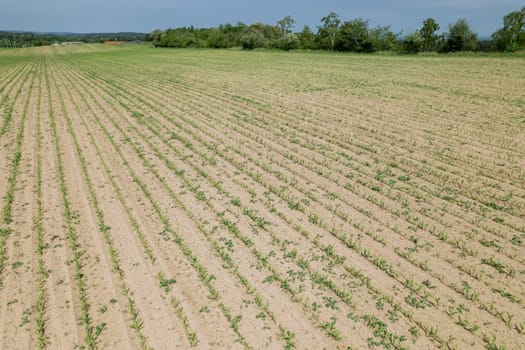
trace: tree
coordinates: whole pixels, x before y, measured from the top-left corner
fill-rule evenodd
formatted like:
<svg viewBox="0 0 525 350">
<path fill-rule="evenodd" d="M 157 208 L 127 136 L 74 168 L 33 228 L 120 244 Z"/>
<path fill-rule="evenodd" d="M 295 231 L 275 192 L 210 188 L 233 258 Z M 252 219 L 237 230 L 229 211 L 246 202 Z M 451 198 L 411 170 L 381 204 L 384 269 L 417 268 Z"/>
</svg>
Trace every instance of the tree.
<svg viewBox="0 0 525 350">
<path fill-rule="evenodd" d="M 277 48 L 277 41 L 280 37 L 279 34 L 279 30 L 274 26 L 269 25 L 261 23 L 256 23 L 247 27 L 240 39 L 241 46 L 245 49 L 250 49 L 266 47 L 270 47 L 270 45 Z"/>
<path fill-rule="evenodd" d="M 420 51 L 423 44 L 423 40 L 421 36 L 420 31 L 415 31 L 411 33 L 405 36 L 405 37 L 402 44 L 403 48 L 403 52 L 411 54 L 416 54 Z"/>
<path fill-rule="evenodd" d="M 330 12 L 327 16 L 324 16 L 321 20 L 323 24 L 321 27 L 318 27 L 318 33 L 324 42 L 324 45 L 326 41 L 329 46 L 331 51 L 333 51 L 335 46 L 336 36 L 339 30 L 339 27 L 341 22 L 338 15 L 334 12 Z"/>
<path fill-rule="evenodd" d="M 222 31 L 218 28 L 214 28 L 209 31 L 209 33 L 208 37 L 206 41 L 206 46 L 210 48 L 227 48 L 228 44 L 224 35 Z"/>
<path fill-rule="evenodd" d="M 247 27 L 244 23 L 239 22 L 235 25 L 228 23 L 219 26 L 219 29 L 223 35 L 224 39 L 226 43 L 226 47 L 232 47 L 241 46 L 240 39 Z"/>
<path fill-rule="evenodd" d="M 266 41 L 263 35 L 259 32 L 252 31 L 245 34 L 240 38 L 240 42 L 243 49 L 247 50 L 251 50 L 257 48 L 263 47 L 266 45 Z"/>
<path fill-rule="evenodd" d="M 477 46 L 477 39 L 476 35 L 470 28 L 466 20 L 464 19 L 460 19 L 453 24 L 449 25 L 449 31 L 447 35 L 447 49 L 449 52 L 464 51 L 474 51 Z"/>
<path fill-rule="evenodd" d="M 287 33 L 287 34 L 277 40 L 275 46 L 279 49 L 288 51 L 291 50 L 298 49 L 300 45 L 300 42 L 296 34 L 292 33 Z"/>
<path fill-rule="evenodd" d="M 156 47 L 160 45 L 161 40 L 162 32 L 160 29 L 156 29 L 150 34 L 150 38 L 152 42 L 152 44 Z"/>
<path fill-rule="evenodd" d="M 336 49 L 343 51 L 366 52 L 372 52 L 372 43 L 369 36 L 368 21 L 360 18 L 350 21 L 344 22 L 340 29 L 340 33 L 337 42 Z"/>
<path fill-rule="evenodd" d="M 300 44 L 300 48 L 308 50 L 312 50 L 317 49 L 319 48 L 316 42 L 316 37 L 314 33 L 312 31 L 309 26 L 306 25 L 301 32 L 297 34 Z"/>
<path fill-rule="evenodd" d="M 278 27 L 280 31 L 282 36 L 284 36 L 287 34 L 291 33 L 291 30 L 295 24 L 295 20 L 290 16 L 287 16 L 277 22 L 277 27 Z"/>
<path fill-rule="evenodd" d="M 397 35 L 390 30 L 390 25 L 384 26 L 379 26 L 369 31 L 369 36 L 372 43 L 372 51 L 392 51 L 397 49 L 398 45 Z"/>
<path fill-rule="evenodd" d="M 428 52 L 432 51 L 436 51 L 439 37 L 436 33 L 440 28 L 439 24 L 437 24 L 433 18 L 428 18 L 423 22 L 423 26 L 419 31 L 422 41 L 421 50 Z"/>
<path fill-rule="evenodd" d="M 512 52 L 517 50 L 521 47 L 525 45 L 525 6 L 519 11 L 514 11 L 504 16 L 503 21 L 504 22 L 503 27 L 495 32 L 492 36 L 498 49 L 502 51 L 510 51 Z"/>
</svg>

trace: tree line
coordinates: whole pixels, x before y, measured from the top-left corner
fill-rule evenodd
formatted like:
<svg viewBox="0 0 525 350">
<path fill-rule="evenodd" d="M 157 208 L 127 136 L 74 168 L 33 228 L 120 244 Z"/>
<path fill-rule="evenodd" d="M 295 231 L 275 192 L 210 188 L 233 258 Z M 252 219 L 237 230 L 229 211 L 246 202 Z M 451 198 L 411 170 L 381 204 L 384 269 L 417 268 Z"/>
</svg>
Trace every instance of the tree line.
<svg viewBox="0 0 525 350">
<path fill-rule="evenodd" d="M 240 47 L 247 49 L 266 48 L 288 50 L 300 49 L 309 50 L 349 51 L 351 52 L 368 53 L 380 51 L 392 51 L 406 53 L 434 52 L 483 51 L 504 51 L 513 52 L 525 47 L 525 6 L 520 10 L 512 12 L 503 17 L 503 26 L 491 35 L 490 39 L 480 40 L 465 19 L 460 19 L 449 25 L 447 31 L 439 33 L 440 25 L 432 18 L 425 19 L 420 29 L 403 36 L 399 33 L 393 33 L 390 25 L 371 27 L 368 20 L 360 18 L 342 22 L 338 14 L 332 12 L 321 18 L 321 24 L 314 30 L 307 25 L 299 32 L 292 31 L 296 21 L 290 16 L 286 16 L 274 25 L 259 23 L 248 25 L 241 22 L 234 24 L 225 24 L 211 28 L 184 27 L 164 30 L 155 30 L 146 37 L 155 47 L 200 48 L 225 48 Z"/>
<path fill-rule="evenodd" d="M 89 43 L 111 40 L 132 41 L 150 41 L 155 47 L 202 48 L 224 48 L 241 47 L 245 49 L 267 48 L 286 50 L 302 49 L 313 50 L 346 51 L 364 53 L 387 51 L 406 53 L 433 52 L 482 51 L 512 52 L 525 48 L 525 7 L 504 16 L 502 27 L 495 31 L 489 39 L 479 40 L 465 19 L 460 19 L 449 25 L 447 31 L 439 33 L 440 25 L 432 18 L 425 19 L 420 29 L 404 35 L 392 31 L 389 25 L 371 27 L 368 20 L 361 18 L 344 21 L 334 11 L 321 18 L 320 25 L 314 29 L 305 25 L 300 32 L 294 32 L 295 20 L 290 16 L 286 16 L 273 25 L 258 23 L 247 25 L 241 22 L 234 24 L 223 24 L 217 27 L 206 28 L 185 27 L 163 30 L 156 30 L 149 34 L 139 33 L 48 34 L 32 33 L 0 32 L 0 47 L 17 47 L 40 46 L 67 41 L 77 41 Z"/>
<path fill-rule="evenodd" d="M 0 47 L 12 48 L 16 48 L 51 45 L 55 43 L 70 42 L 98 43 L 111 40 L 124 41 L 144 41 L 149 34 L 144 33 L 133 33 L 129 32 L 115 33 L 90 33 L 86 34 L 70 33 L 59 34 L 47 33 L 15 32 L 0 32 Z"/>
</svg>

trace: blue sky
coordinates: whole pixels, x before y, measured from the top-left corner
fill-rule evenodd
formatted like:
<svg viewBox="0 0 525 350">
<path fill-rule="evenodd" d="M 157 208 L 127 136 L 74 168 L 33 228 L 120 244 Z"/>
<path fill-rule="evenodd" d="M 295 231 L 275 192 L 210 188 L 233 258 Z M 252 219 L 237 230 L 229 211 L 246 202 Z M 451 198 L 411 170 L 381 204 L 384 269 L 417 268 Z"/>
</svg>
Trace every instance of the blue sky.
<svg viewBox="0 0 525 350">
<path fill-rule="evenodd" d="M 391 24 L 393 31 L 407 33 L 420 27 L 424 19 L 432 16 L 441 26 L 440 31 L 445 31 L 449 24 L 460 18 L 466 18 L 473 30 L 482 36 L 489 35 L 502 25 L 502 17 L 510 12 L 525 6 L 524 0 L 369 0 L 365 1 L 339 0 L 314 1 L 308 0 L 226 0 L 220 1 L 204 0 L 28 0 L 0 0 L 0 30 L 54 31 L 65 32 L 103 32 L 128 31 L 149 32 L 156 28 L 165 29 L 169 27 L 189 26 L 204 27 L 216 26 L 222 23 L 235 23 L 239 21 L 248 24 L 258 22 L 273 24 L 286 15 L 291 15 L 296 21 L 295 31 L 300 31 L 305 24 L 315 29 L 320 23 L 320 18 L 332 11 L 337 12 L 343 21 L 361 17 L 370 20 L 371 26 Z"/>
</svg>

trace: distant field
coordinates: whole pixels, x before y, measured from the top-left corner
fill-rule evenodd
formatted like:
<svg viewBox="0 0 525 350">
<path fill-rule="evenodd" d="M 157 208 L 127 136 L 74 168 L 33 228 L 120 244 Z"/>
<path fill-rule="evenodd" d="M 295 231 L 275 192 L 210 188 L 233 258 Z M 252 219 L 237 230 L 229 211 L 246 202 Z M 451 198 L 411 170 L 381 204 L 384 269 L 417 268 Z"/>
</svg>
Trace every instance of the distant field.
<svg viewBox="0 0 525 350">
<path fill-rule="evenodd" d="M 173 349 L 177 348 L 256 349 L 525 349 L 525 58 L 462 56 L 374 56 L 342 54 L 151 49 L 145 46 L 113 47 L 96 45 L 0 51 L 0 349 Z"/>
</svg>

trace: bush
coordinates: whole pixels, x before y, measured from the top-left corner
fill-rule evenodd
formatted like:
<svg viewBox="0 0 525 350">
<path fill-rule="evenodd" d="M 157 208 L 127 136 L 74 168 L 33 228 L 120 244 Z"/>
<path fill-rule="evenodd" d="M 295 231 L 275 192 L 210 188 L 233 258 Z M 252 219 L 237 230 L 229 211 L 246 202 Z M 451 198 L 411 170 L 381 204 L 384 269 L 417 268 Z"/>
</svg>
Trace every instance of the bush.
<svg viewBox="0 0 525 350">
<path fill-rule="evenodd" d="M 421 49 L 423 44 L 423 40 L 421 36 L 419 31 L 416 31 L 409 34 L 404 38 L 402 46 L 403 47 L 403 51 L 404 53 L 413 54 L 417 54 Z"/>
<path fill-rule="evenodd" d="M 251 32 L 243 35 L 240 40 L 242 48 L 247 50 L 251 50 L 256 48 L 265 47 L 266 45 L 266 40 L 262 34 L 257 32 Z"/>
<path fill-rule="evenodd" d="M 276 48 L 288 51 L 291 50 L 298 49 L 300 45 L 300 42 L 298 38 L 295 34 L 288 33 L 282 37 L 277 40 L 275 44 Z"/>
</svg>

